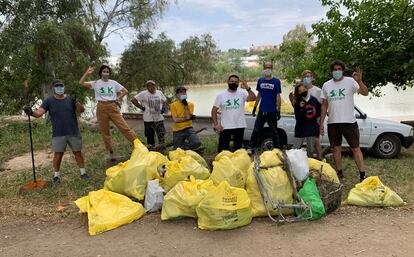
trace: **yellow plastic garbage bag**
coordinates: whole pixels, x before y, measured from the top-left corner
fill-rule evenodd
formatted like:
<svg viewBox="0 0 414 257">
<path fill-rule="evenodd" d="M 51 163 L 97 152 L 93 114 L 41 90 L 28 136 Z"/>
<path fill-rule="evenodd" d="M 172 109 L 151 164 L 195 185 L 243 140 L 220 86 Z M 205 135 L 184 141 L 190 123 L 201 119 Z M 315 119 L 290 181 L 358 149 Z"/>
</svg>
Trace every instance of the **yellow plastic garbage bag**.
<svg viewBox="0 0 414 257">
<path fill-rule="evenodd" d="M 190 176 L 190 181 L 182 181 L 177 184 L 165 195 L 161 215 L 161 220 L 167 220 L 182 217 L 190 217 L 197 218 L 196 207 L 208 192 L 208 191 L 214 187 L 213 181 L 209 180 L 197 180 L 192 176 Z"/>
<path fill-rule="evenodd" d="M 330 164 L 325 161 L 327 160 L 321 161 L 312 158 L 308 158 L 309 169 L 312 170 L 316 170 L 320 171 L 322 166 L 322 173 L 327 177 L 334 182 L 338 184 L 340 184 L 340 183 L 339 179 L 335 170 Z M 315 173 L 309 173 L 312 175 Z"/>
<path fill-rule="evenodd" d="M 225 180 L 216 187 L 210 190 L 197 206 L 196 211 L 198 218 L 198 227 L 201 229 L 211 230 L 224 229 L 231 229 L 243 226 L 251 223 L 252 215 L 250 205 L 250 200 L 245 190 L 240 188 L 232 187 Z"/>
<path fill-rule="evenodd" d="M 106 172 L 107 177 L 104 183 L 104 189 L 105 189 L 138 199 L 143 201 L 146 191 L 147 182 L 154 179 L 159 178 L 157 168 L 167 163 L 169 159 L 157 152 L 149 152 L 147 148 L 137 139 L 134 142 L 134 149 L 129 160 L 107 169 Z"/>
<path fill-rule="evenodd" d="M 250 166 L 251 162 L 251 160 L 246 150 L 244 149 L 240 149 L 234 152 L 231 152 L 227 150 L 224 150 L 218 154 L 215 158 L 215 161 L 220 161 L 221 158 L 225 156 L 229 157 L 235 166 L 241 170 L 244 174 L 245 177 L 247 177 L 247 172 Z"/>
<path fill-rule="evenodd" d="M 370 176 L 362 181 L 361 183 L 356 184 L 354 188 L 349 191 L 348 197 L 343 204 L 362 206 L 381 207 L 400 206 L 404 204 L 404 202 L 399 195 L 392 190 L 388 187 L 382 184 L 378 176 Z"/>
<path fill-rule="evenodd" d="M 161 184 L 165 191 L 167 192 L 174 187 L 177 183 L 181 181 L 188 180 L 192 174 L 193 178 L 205 180 L 209 178 L 210 174 L 209 170 L 194 159 L 190 156 L 185 156 L 180 158 L 180 161 L 171 161 L 166 164 L 166 171 L 163 178 L 160 178 Z"/>
<path fill-rule="evenodd" d="M 294 114 L 294 110 L 290 102 L 291 101 L 286 101 L 283 99 L 282 98 L 281 107 L 281 113 L 284 114 L 292 115 Z M 252 113 L 254 106 L 255 101 L 248 101 L 250 102 L 246 102 L 245 107 L 244 109 L 246 113 Z"/>
<path fill-rule="evenodd" d="M 181 158 L 186 156 L 190 156 L 198 162 L 203 166 L 207 168 L 208 167 L 207 163 L 203 157 L 196 152 L 191 150 L 184 150 L 180 148 L 175 149 L 177 150 L 171 151 L 169 153 L 169 159 L 172 161 L 180 161 Z"/>
<path fill-rule="evenodd" d="M 283 162 L 281 158 L 283 155 L 281 150 L 277 149 L 273 149 L 272 151 L 267 151 L 263 152 L 260 156 L 260 162 L 262 167 L 281 166 L 283 165 Z"/>
<path fill-rule="evenodd" d="M 219 161 L 213 161 L 213 170 L 211 174 L 210 178 L 214 183 L 215 185 L 219 185 L 223 181 L 227 181 L 231 186 L 241 188 L 245 188 L 245 184 L 246 176 L 244 172 L 236 165 L 234 163 L 228 156 L 222 156 Z"/>
<path fill-rule="evenodd" d="M 88 192 L 88 195 L 78 199 L 75 203 L 82 213 L 87 213 L 88 217 L 89 235 L 95 235 L 107 231 L 132 222 L 142 217 L 145 213 L 144 207 L 139 203 L 134 202 L 127 197 L 117 193 L 116 193 L 102 189 L 101 190 Z"/>
<path fill-rule="evenodd" d="M 281 166 L 278 166 L 270 168 L 260 170 L 260 174 L 265 182 L 274 202 L 278 203 L 293 204 L 293 190 L 290 181 L 286 172 Z M 249 170 L 247 179 L 246 184 L 246 190 L 249 196 L 251 203 L 252 213 L 253 217 L 266 216 L 268 215 L 265 207 L 263 203 L 262 199 L 256 179 L 254 173 L 254 165 L 252 164 Z M 282 213 L 286 215 L 294 214 L 292 209 L 284 209 Z M 277 214 L 277 210 L 273 210 L 269 203 L 269 208 L 271 211 L 272 216 Z"/>
</svg>

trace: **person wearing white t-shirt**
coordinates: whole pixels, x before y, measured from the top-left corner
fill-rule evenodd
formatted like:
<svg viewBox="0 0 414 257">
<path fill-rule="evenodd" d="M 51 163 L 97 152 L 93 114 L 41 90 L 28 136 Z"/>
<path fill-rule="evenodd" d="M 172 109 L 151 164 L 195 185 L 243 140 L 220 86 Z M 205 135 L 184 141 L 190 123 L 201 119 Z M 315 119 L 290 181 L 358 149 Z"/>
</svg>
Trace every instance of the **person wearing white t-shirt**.
<svg viewBox="0 0 414 257">
<path fill-rule="evenodd" d="M 338 177 L 343 178 L 341 147 L 343 136 L 346 140 L 350 147 L 360 174 L 360 181 L 365 180 L 365 166 L 363 156 L 359 144 L 359 130 L 354 111 L 354 94 L 358 93 L 364 96 L 368 95 L 368 89 L 362 80 L 362 71 L 358 66 L 353 74 L 353 78 L 342 76 L 345 69 L 345 65 L 342 61 L 336 60 L 330 66 L 330 70 L 333 78 L 323 84 L 321 98 L 322 98 L 321 119 L 320 124 L 324 124 L 324 121 L 328 113 L 328 136 L 333 152 Z M 324 135 L 324 126 L 320 125 L 320 134 Z"/>
<path fill-rule="evenodd" d="M 163 93 L 159 90 L 156 89 L 156 83 L 152 80 L 148 80 L 146 83 L 147 90 L 145 90 L 136 95 L 132 100 L 132 103 L 143 111 L 143 116 L 145 131 L 145 135 L 147 139 L 147 143 L 148 147 L 152 147 L 155 143 L 155 134 L 157 135 L 158 141 L 161 144 L 165 142 L 164 138 L 165 134 L 164 119 L 163 115 L 167 109 L 165 107 L 167 100 Z"/>
<path fill-rule="evenodd" d="M 115 161 L 111 140 L 109 121 L 112 121 L 113 123 L 128 140 L 132 143 L 137 137 L 135 133 L 128 125 L 122 116 L 119 106 L 119 102 L 129 92 L 123 86 L 116 81 L 109 79 L 111 71 L 110 67 L 106 65 L 101 65 L 99 72 L 100 79 L 94 81 L 86 82 L 85 80 L 87 76 L 95 71 L 95 67 L 89 67 L 79 81 L 80 85 L 86 88 L 94 90 L 95 98 L 98 103 L 96 112 L 98 121 L 103 138 L 106 149 L 109 153 L 109 158 L 111 161 Z"/>
<path fill-rule="evenodd" d="M 217 152 L 220 152 L 224 150 L 229 150 L 230 146 L 230 141 L 233 140 L 233 150 L 235 151 L 242 148 L 244 130 L 246 127 L 245 113 L 244 109 L 246 101 L 255 101 L 256 96 L 247 85 L 247 81 L 243 80 L 241 88 L 245 90 L 238 89 L 240 78 L 236 75 L 231 75 L 228 79 L 228 88 L 217 96 L 214 102 L 211 112 L 215 130 L 220 133 L 219 138 L 218 148 Z M 220 121 L 218 118 L 218 110 L 221 110 Z"/>
</svg>

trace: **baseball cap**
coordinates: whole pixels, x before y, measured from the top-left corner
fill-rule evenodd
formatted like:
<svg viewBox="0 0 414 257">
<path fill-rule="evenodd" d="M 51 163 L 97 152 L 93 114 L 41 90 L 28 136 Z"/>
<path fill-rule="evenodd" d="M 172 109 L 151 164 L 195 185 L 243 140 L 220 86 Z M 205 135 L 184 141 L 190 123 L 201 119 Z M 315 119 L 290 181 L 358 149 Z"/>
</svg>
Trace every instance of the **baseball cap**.
<svg viewBox="0 0 414 257">
<path fill-rule="evenodd" d="M 63 83 L 64 84 L 62 80 L 58 79 L 55 79 L 54 81 L 53 79 L 52 86 L 62 85 L 63 87 Z"/>
<path fill-rule="evenodd" d="M 151 84 L 156 85 L 156 82 L 153 80 L 149 80 L 147 81 L 146 81 L 145 85 Z"/>
</svg>

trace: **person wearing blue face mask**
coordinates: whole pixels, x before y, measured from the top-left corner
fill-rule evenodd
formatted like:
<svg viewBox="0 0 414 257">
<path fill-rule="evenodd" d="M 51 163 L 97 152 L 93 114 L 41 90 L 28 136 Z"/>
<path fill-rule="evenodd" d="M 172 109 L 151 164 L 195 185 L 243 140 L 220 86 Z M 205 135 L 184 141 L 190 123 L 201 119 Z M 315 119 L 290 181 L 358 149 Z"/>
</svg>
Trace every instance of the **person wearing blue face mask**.
<svg viewBox="0 0 414 257">
<path fill-rule="evenodd" d="M 81 151 L 82 147 L 82 139 L 78 125 L 76 113 L 81 113 L 86 109 L 79 103 L 74 95 L 70 96 L 64 94 L 65 92 L 64 84 L 62 80 L 57 79 L 52 82 L 52 85 L 54 92 L 53 96 L 46 98 L 38 109 L 33 111 L 29 105 L 24 108 L 24 112 L 28 115 L 38 118 L 42 116 L 47 112 L 50 114 L 52 126 L 52 149 L 54 153 L 53 164 L 54 175 L 52 180 L 53 184 L 59 184 L 61 180 L 60 175 L 60 168 L 62 159 L 67 146 L 69 145 L 75 157 L 75 159 L 80 169 L 80 178 L 86 180 L 90 178 L 85 169 L 83 155 Z"/>
<path fill-rule="evenodd" d="M 328 114 L 328 136 L 333 153 L 337 172 L 339 178 L 343 178 L 341 149 L 342 137 L 346 139 L 350 147 L 360 174 L 360 182 L 365 178 L 365 166 L 362 151 L 361 153 L 359 142 L 359 130 L 354 111 L 354 94 L 358 93 L 364 96 L 368 95 L 368 89 L 362 80 L 362 73 L 361 68 L 357 67 L 352 77 L 344 77 L 345 65 L 341 60 L 336 60 L 330 65 L 330 69 L 333 78 L 324 83 L 321 95 L 322 101 L 320 127 L 320 134 L 324 135 L 324 120 Z"/>
<path fill-rule="evenodd" d="M 171 114 L 173 121 L 173 149 L 180 148 L 186 150 L 193 150 L 197 149 L 201 146 L 201 142 L 198 136 L 195 132 L 192 126 L 192 122 L 195 118 L 194 111 L 194 104 L 188 101 L 187 100 L 187 89 L 181 85 L 176 88 L 176 101 L 170 104 L 170 108 Z"/>
</svg>

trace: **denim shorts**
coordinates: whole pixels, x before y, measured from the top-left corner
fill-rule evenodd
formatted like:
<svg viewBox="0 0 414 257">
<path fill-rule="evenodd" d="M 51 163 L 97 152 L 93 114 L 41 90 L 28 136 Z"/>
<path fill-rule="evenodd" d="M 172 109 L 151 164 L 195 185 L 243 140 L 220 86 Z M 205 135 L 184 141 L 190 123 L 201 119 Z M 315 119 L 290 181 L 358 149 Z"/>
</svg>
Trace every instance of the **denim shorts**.
<svg viewBox="0 0 414 257">
<path fill-rule="evenodd" d="M 79 135 L 75 136 L 69 135 L 70 136 L 65 136 L 53 137 L 52 140 L 52 151 L 55 152 L 65 152 L 66 150 L 66 146 L 69 145 L 73 152 L 76 152 L 81 151 L 82 147 L 82 137 Z"/>
</svg>

